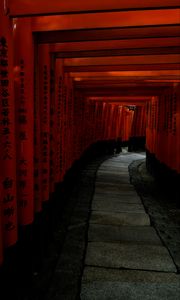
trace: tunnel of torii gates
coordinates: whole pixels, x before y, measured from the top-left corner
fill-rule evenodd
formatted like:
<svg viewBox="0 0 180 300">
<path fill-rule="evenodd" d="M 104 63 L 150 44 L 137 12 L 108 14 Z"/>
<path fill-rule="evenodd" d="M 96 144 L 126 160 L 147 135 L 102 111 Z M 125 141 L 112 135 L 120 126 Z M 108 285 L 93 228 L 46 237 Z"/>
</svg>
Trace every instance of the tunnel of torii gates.
<svg viewBox="0 0 180 300">
<path fill-rule="evenodd" d="M 54 192 L 57 184 L 63 181 L 65 174 L 90 146 L 102 141 L 127 142 L 133 139 L 146 138 L 146 150 L 148 155 L 178 176 L 180 172 L 180 61 L 180 0 L 129 0 L 125 1 L 113 0 L 82 0 L 54 1 L 38 0 L 34 1 L 22 0 L 0 0 L 0 166 L 0 264 L 2 264 L 8 248 L 15 246 L 19 237 L 19 228 L 32 224 Z"/>
</svg>

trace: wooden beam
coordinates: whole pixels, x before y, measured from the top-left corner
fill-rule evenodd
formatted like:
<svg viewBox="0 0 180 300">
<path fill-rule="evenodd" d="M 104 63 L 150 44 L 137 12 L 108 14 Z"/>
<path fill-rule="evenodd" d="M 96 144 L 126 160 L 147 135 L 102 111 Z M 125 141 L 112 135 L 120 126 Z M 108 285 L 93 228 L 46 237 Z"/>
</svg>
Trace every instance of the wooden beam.
<svg viewBox="0 0 180 300">
<path fill-rule="evenodd" d="M 129 10 L 156 8 L 160 8 L 175 7 L 179 6 L 179 0 L 149 0 L 145 1 L 133 0 L 124 1 L 114 0 L 108 1 L 110 0 L 93 0 L 89 1 L 79 0 L 74 1 L 74 0 L 63 1 L 55 0 L 51 1 L 47 0 L 34 0 L 36 1 L 28 0 L 8 0 L 9 15 L 12 17 L 25 16 L 40 15 L 63 14 L 74 13 L 89 12 L 106 11 Z"/>
<path fill-rule="evenodd" d="M 104 13 L 98 13 L 74 15 L 47 16 L 43 17 L 34 17 L 32 24 L 32 31 L 44 31 L 67 30 L 71 30 L 107 28 L 118 28 L 135 27 L 150 26 L 173 25 L 178 25 L 179 21 L 180 9 L 175 9 L 171 9 L 159 10 L 161 9 L 144 11 L 143 10 L 135 11 L 108 12 Z"/>
<path fill-rule="evenodd" d="M 86 87 L 83 91 L 83 89 L 80 89 L 84 96 L 90 97 L 93 96 L 97 96 L 106 97 L 107 95 L 112 96 L 158 96 L 162 94 L 166 89 L 167 91 L 167 87 L 159 87 L 149 88 L 145 87 L 140 89 L 139 87 L 137 88 L 119 88 L 108 88 L 102 87 L 100 88 L 93 88 L 87 89 Z"/>
<path fill-rule="evenodd" d="M 91 51 L 72 51 L 60 52 L 56 54 L 56 58 L 64 58 L 93 57 L 97 57 L 116 56 L 125 56 L 144 55 L 153 55 L 172 54 L 179 54 L 180 52 L 180 47 L 173 46 L 171 47 L 159 47 L 143 48 L 117 49 L 110 49 Z"/>
<path fill-rule="evenodd" d="M 150 55 L 142 56 L 144 55 L 138 56 L 126 56 L 120 57 L 122 56 L 113 57 L 109 57 L 103 58 L 105 57 L 91 58 L 72 58 L 64 59 L 64 65 L 67 66 L 87 66 L 91 65 L 95 66 L 104 65 L 120 65 L 118 64 L 124 65 L 128 65 L 133 64 L 131 65 L 144 64 L 166 64 L 171 63 L 169 64 L 175 63 L 179 64 L 180 62 L 180 54 L 171 54 L 167 55 L 159 55 L 153 56 L 155 55 Z"/>
<path fill-rule="evenodd" d="M 76 66 L 65 66 L 64 69 L 65 72 L 92 72 L 96 71 L 98 72 L 117 71 L 139 71 L 162 70 L 180 70 L 180 63 L 174 63 L 163 64 L 165 63 L 160 64 L 156 63 L 158 64 L 140 64 L 128 65 L 130 64 L 124 65 L 98 65 Z"/>
<path fill-rule="evenodd" d="M 136 78 L 141 77 L 156 77 L 167 76 L 171 77 L 172 76 L 176 76 L 180 78 L 180 70 L 162 70 L 158 71 L 154 70 L 156 71 L 120 71 L 102 72 L 96 72 L 98 71 L 92 72 L 70 73 L 69 72 L 70 76 L 76 79 L 81 77 L 82 79 L 85 78 L 100 78 L 105 77 L 110 79 L 108 80 L 113 80 L 117 78 L 118 77 L 124 77 L 128 79 L 128 78 L 132 77 Z M 76 80 L 79 81 L 79 79 Z"/>
<path fill-rule="evenodd" d="M 121 28 L 106 28 L 100 29 L 74 30 L 59 30 L 53 31 L 51 30 L 47 31 L 47 28 L 45 31 L 35 32 L 34 35 L 38 43 L 60 43 L 64 42 L 99 41 L 116 40 L 147 39 L 151 38 L 172 37 L 179 37 L 180 25 L 163 25 L 161 26 L 149 26 L 145 27 Z"/>
<path fill-rule="evenodd" d="M 53 45 L 53 51 L 56 52 L 61 52 L 72 51 L 70 52 L 79 51 L 89 51 L 106 49 L 107 50 L 117 49 L 144 48 L 148 48 L 152 47 L 156 48 L 161 47 L 175 47 L 179 46 L 180 48 L 180 38 L 178 37 L 174 37 L 164 38 L 157 37 L 159 38 L 138 39 L 122 40 L 97 41 L 93 41 L 75 42 L 71 42 L 61 43 Z"/>
</svg>

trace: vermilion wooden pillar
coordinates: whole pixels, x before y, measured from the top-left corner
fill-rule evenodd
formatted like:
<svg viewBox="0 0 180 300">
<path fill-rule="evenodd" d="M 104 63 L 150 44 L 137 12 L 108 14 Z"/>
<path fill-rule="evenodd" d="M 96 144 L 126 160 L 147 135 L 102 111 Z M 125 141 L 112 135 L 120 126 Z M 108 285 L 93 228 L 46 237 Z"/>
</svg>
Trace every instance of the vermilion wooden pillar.
<svg viewBox="0 0 180 300">
<path fill-rule="evenodd" d="M 42 171 L 41 150 L 41 125 L 40 114 L 41 110 L 39 98 L 38 83 L 38 46 L 39 45 L 35 44 L 35 58 L 34 63 L 35 61 L 34 71 L 35 77 L 35 81 L 34 98 L 35 96 L 34 103 L 34 208 L 36 213 L 37 213 L 41 212 L 42 208 L 43 197 L 42 196 L 42 176 L 41 169 Z"/>
<path fill-rule="evenodd" d="M 48 45 L 38 45 L 38 73 L 37 100 L 39 103 L 40 112 L 39 110 L 40 126 L 40 154 L 41 170 L 40 168 L 41 176 L 42 200 L 46 202 L 49 198 L 50 190 L 50 55 L 49 50 L 50 50 Z"/>
<path fill-rule="evenodd" d="M 169 164 L 172 169 L 177 171 L 178 173 L 178 161 L 180 153 L 179 136 L 180 132 L 179 131 L 179 126 L 180 124 L 178 124 L 179 120 L 178 121 L 179 115 L 179 104 L 180 100 L 179 95 L 180 97 L 179 89 L 177 88 L 173 90 L 172 89 L 170 96 L 170 103 L 169 122 L 169 153 L 170 159 Z"/>
<path fill-rule="evenodd" d="M 18 207 L 18 222 L 23 225 L 26 225 L 32 223 L 34 218 L 34 76 L 33 78 L 34 70 L 34 54 L 33 41 L 31 27 L 31 19 L 25 19 L 14 20 L 14 57 L 15 79 L 15 100 L 16 122 L 16 136 L 17 158 L 17 185 Z"/>
<path fill-rule="evenodd" d="M 57 147 L 57 143 L 56 132 L 57 128 L 56 115 L 57 113 L 55 89 L 55 75 L 56 77 L 55 70 L 55 58 L 53 54 L 53 45 L 50 45 L 50 95 L 49 104 L 50 114 L 49 118 L 50 126 L 50 135 L 49 139 L 50 146 L 49 144 L 50 149 L 49 158 L 49 169 L 50 167 L 49 174 L 49 184 L 50 184 L 49 188 L 50 196 L 52 195 L 55 189 L 55 181 L 56 174 L 55 176 L 56 168 L 56 163 Z"/>
<path fill-rule="evenodd" d="M 63 177 L 62 170 L 62 137 L 63 119 L 62 121 L 63 115 L 63 60 L 61 59 L 56 59 L 55 64 L 55 111 L 56 135 L 56 147 L 55 168 L 55 182 L 57 183 L 61 181 L 62 181 Z"/>
<path fill-rule="evenodd" d="M 16 185 L 16 165 L 15 142 L 15 122 L 14 99 L 13 74 L 12 30 L 13 30 L 11 21 L 6 17 L 3 5 L 3 1 L 0 1 L 0 74 L 0 137 L 1 141 L 0 146 L 0 163 L 1 167 L 0 174 L 0 187 L 1 193 L 0 198 L 2 213 L 3 245 L 6 247 L 15 244 L 17 240 L 17 208 Z"/>
<path fill-rule="evenodd" d="M 177 151 L 176 155 L 177 159 L 177 165 L 176 169 L 179 175 L 180 173 L 180 154 L 179 156 L 180 150 L 180 86 L 178 86 L 177 89 L 177 107 L 176 122 L 177 122 L 176 125 L 177 130 L 176 134 L 177 138 Z"/>
</svg>

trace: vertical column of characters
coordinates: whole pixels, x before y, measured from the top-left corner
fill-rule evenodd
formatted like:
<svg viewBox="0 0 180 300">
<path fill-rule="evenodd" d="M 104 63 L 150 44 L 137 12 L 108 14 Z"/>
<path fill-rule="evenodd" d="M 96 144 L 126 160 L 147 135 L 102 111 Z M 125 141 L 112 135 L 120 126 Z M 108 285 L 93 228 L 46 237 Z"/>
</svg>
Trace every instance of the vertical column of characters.
<svg viewBox="0 0 180 300">
<path fill-rule="evenodd" d="M 107 113 L 108 109 L 107 104 L 108 103 L 104 102 L 104 106 L 103 121 L 103 125 L 102 123 L 103 129 L 103 140 L 107 139 L 106 138 L 106 123 Z"/>
<path fill-rule="evenodd" d="M 170 97 L 169 90 L 166 95 L 166 142 L 164 150 L 165 153 L 164 162 L 167 166 L 168 164 L 168 151 L 169 135 L 169 99 L 170 99 L 169 95 Z"/>
<path fill-rule="evenodd" d="M 3 262 L 3 239 L 2 224 L 2 204 L 0 200 L 0 268 Z M 2 195 L 1 191 L 0 192 Z"/>
<path fill-rule="evenodd" d="M 76 128 L 76 147 L 77 159 L 79 159 L 81 152 L 81 141 L 82 137 L 81 135 L 82 119 L 82 97 L 81 93 L 77 92 L 76 91 L 75 104 L 76 109 L 75 112 Z"/>
<path fill-rule="evenodd" d="M 77 129 L 77 124 L 76 120 L 77 114 L 77 95 L 75 91 L 74 96 L 74 100 L 73 107 L 74 105 L 73 114 L 73 129 L 74 127 L 73 131 L 74 129 L 73 138 L 73 148 L 74 158 L 74 162 L 77 158 L 77 134 L 78 136 Z"/>
<path fill-rule="evenodd" d="M 134 113 L 134 110 L 129 108 L 128 111 L 128 116 L 126 117 L 128 117 L 127 132 L 127 141 L 129 141 L 131 135 L 132 125 Z"/>
<path fill-rule="evenodd" d="M 0 197 L 0 268 L 3 262 L 3 238 L 2 223 L 2 200 Z M 0 184 L 0 195 L 2 195 L 2 187 Z M 0 96 L 0 100 L 1 102 L 1 98 Z M 1 175 L 0 178 L 1 180 Z"/>
<path fill-rule="evenodd" d="M 108 105 L 105 101 L 104 103 L 104 110 L 103 125 L 103 140 L 106 140 L 106 125 L 107 119 L 108 109 Z"/>
<path fill-rule="evenodd" d="M 16 131 L 17 167 L 17 185 L 18 207 L 18 220 L 21 225 L 26 225 L 33 222 L 34 214 L 34 85 L 34 80 L 33 75 L 34 69 L 33 65 L 34 63 L 33 56 L 34 52 L 30 19 L 26 19 L 22 20 L 14 21 L 14 61 L 16 74 L 15 81 L 15 99 L 16 121 Z"/>
<path fill-rule="evenodd" d="M 122 122 L 123 118 L 122 119 L 123 113 L 123 106 L 120 106 L 119 111 L 120 109 L 120 113 L 119 126 L 119 139 L 122 140 L 122 134 L 121 130 L 122 126 Z"/>
<path fill-rule="evenodd" d="M 178 126 L 178 108 L 180 100 L 180 91 L 179 93 L 178 89 L 174 89 L 171 94 L 172 113 L 171 116 L 171 133 L 170 146 L 171 152 L 170 150 L 171 160 L 171 168 L 177 171 L 178 171 L 178 162 L 180 150 L 179 140 L 178 142 L 180 132 L 180 130 L 178 135 L 178 131 L 179 129 Z M 180 111 L 179 112 L 180 114 Z"/>
<path fill-rule="evenodd" d="M 161 119 L 161 112 L 160 108 L 162 99 L 162 97 L 158 97 L 157 106 L 157 135 L 156 150 L 156 156 L 159 161 L 160 152 L 160 148 L 161 134 L 162 126 L 161 122 L 162 124 Z"/>
<path fill-rule="evenodd" d="M 95 141 L 98 141 L 97 131 L 98 125 L 97 113 L 98 109 L 98 104 L 96 100 L 95 102 L 95 110 L 94 114 L 95 122 Z"/>
<path fill-rule="evenodd" d="M 78 147 L 79 135 L 78 118 L 79 111 L 78 107 L 78 103 L 79 93 L 78 94 L 76 90 L 75 92 L 74 99 L 74 133 L 73 140 L 75 155 L 75 160 L 79 159 L 78 158 Z"/>
<path fill-rule="evenodd" d="M 110 112 L 109 116 L 108 129 L 108 139 L 110 140 L 111 139 L 111 135 L 112 123 L 113 114 L 114 106 L 113 104 L 110 104 Z"/>
<path fill-rule="evenodd" d="M 166 154 L 167 144 L 167 139 L 168 125 L 167 110 L 168 112 L 167 107 L 167 100 L 168 96 L 166 93 L 164 96 L 162 107 L 161 107 L 163 115 L 163 126 L 162 137 L 161 158 L 161 162 L 165 163 L 166 162 L 166 158 L 167 152 Z"/>
<path fill-rule="evenodd" d="M 95 142 L 94 134 L 95 134 L 94 118 L 95 105 L 94 101 L 91 100 L 91 117 L 90 121 L 91 127 L 91 144 Z M 102 127 L 102 124 L 101 125 Z"/>
<path fill-rule="evenodd" d="M 63 61 L 60 59 L 56 59 L 55 64 L 55 101 L 56 121 L 56 142 L 57 144 L 55 170 L 55 179 L 56 183 L 62 181 L 62 103 L 63 105 L 62 99 L 63 95 L 62 94 L 63 74 Z"/>
<path fill-rule="evenodd" d="M 119 132 L 120 118 L 121 110 L 120 112 L 120 107 L 121 106 L 117 105 L 117 116 L 116 129 L 115 128 L 116 132 L 116 139 L 119 140 Z"/>
<path fill-rule="evenodd" d="M 124 127 L 125 117 L 125 108 L 126 107 L 122 106 L 122 110 L 121 125 L 121 133 L 122 141 L 124 141 L 124 129 L 125 125 Z"/>
<path fill-rule="evenodd" d="M 66 151 L 65 168 L 67 172 L 69 165 L 68 167 L 69 155 L 70 150 L 69 137 L 69 133 L 70 135 L 69 128 L 69 118 L 70 120 L 69 111 L 69 78 L 67 72 L 65 75 L 66 97 L 66 101 L 65 112 L 65 133 L 66 147 Z"/>
<path fill-rule="evenodd" d="M 102 116 L 101 129 L 101 140 L 105 139 L 104 138 L 104 132 L 103 125 L 104 121 L 105 109 L 105 103 L 103 100 L 103 104 L 101 105 L 103 105 L 102 110 Z"/>
<path fill-rule="evenodd" d="M 108 102 L 107 107 L 106 119 L 105 126 L 105 133 L 106 131 L 105 137 L 106 135 L 106 140 L 108 140 L 108 135 L 109 121 L 110 113 L 111 109 L 111 106 Z"/>
<path fill-rule="evenodd" d="M 144 107 L 140 106 L 139 107 L 139 118 L 140 120 L 139 125 L 138 136 L 142 136 L 142 130 L 143 116 L 143 112 L 142 108 Z"/>
<path fill-rule="evenodd" d="M 0 177 L 0 182 L 1 200 L 0 198 L 2 213 L 2 238 L 4 247 L 10 246 L 16 243 L 17 239 L 17 206 L 16 183 L 16 163 L 15 140 L 15 117 L 14 98 L 13 75 L 13 58 L 12 43 L 13 39 L 12 34 L 12 24 L 4 14 L 3 7 L 3 3 L 1 0 L 0 5 L 0 74 L 0 162 L 1 166 Z"/>
<path fill-rule="evenodd" d="M 135 135 L 136 137 L 140 136 L 141 120 L 142 122 L 141 115 L 141 106 L 136 106 L 136 124 Z"/>
<path fill-rule="evenodd" d="M 49 155 L 49 187 L 50 197 L 54 192 L 55 188 L 56 176 L 56 165 L 57 145 L 57 128 L 56 105 L 55 84 L 55 58 L 53 54 L 53 45 L 50 45 L 50 92 L 49 107 L 50 111 L 49 120 L 50 124 L 49 143 L 50 143 L 49 148 L 50 148 Z"/>
<path fill-rule="evenodd" d="M 86 98 L 85 100 L 85 104 L 84 102 L 85 107 L 84 112 L 84 147 L 85 149 L 88 145 L 88 126 L 89 128 L 88 115 L 89 104 Z"/>
<path fill-rule="evenodd" d="M 85 119 L 84 115 L 85 109 L 85 103 L 84 99 L 85 100 L 83 95 L 81 95 L 80 100 L 80 117 L 79 122 L 80 138 L 80 142 L 79 140 L 80 145 L 79 158 L 84 150 L 85 141 L 84 143 L 85 132 Z"/>
<path fill-rule="evenodd" d="M 155 118 L 154 111 L 154 97 L 152 97 L 151 105 L 150 116 L 150 150 L 151 150 L 150 152 L 154 154 L 154 142 L 153 138 L 154 126 L 154 116 Z"/>
<path fill-rule="evenodd" d="M 42 193 L 43 201 L 47 201 L 49 199 L 50 189 L 50 132 L 50 60 L 49 45 L 38 45 L 38 99 L 40 107 L 40 116 L 39 114 L 40 122 L 40 151 L 41 163 Z"/>
<path fill-rule="evenodd" d="M 71 84 L 70 97 L 70 109 L 71 121 L 70 125 L 71 129 L 71 137 L 70 141 L 71 145 L 71 158 L 70 165 L 72 165 L 74 161 L 74 152 L 73 137 L 75 133 L 74 128 L 73 119 L 74 121 L 74 86 L 72 78 L 69 80 L 71 80 Z"/>
<path fill-rule="evenodd" d="M 103 130 L 102 126 L 103 116 L 103 101 L 101 101 L 101 106 L 100 119 L 100 140 L 102 140 Z"/>
<path fill-rule="evenodd" d="M 67 118 L 67 163 L 66 161 L 67 167 L 66 165 L 67 171 L 70 167 L 70 163 L 71 157 L 70 159 L 72 149 L 71 148 L 71 144 L 70 140 L 71 134 L 71 128 L 70 123 L 71 125 L 71 104 L 70 106 L 71 98 L 71 85 L 70 81 L 69 74 L 67 74 L 66 82 L 67 90 L 67 114 L 66 112 Z"/>
<path fill-rule="evenodd" d="M 67 110 L 66 114 L 67 118 L 67 126 L 66 129 L 67 127 L 66 131 L 67 141 L 67 157 L 66 166 L 67 170 L 69 169 L 70 165 L 71 146 L 70 141 L 70 136 L 71 132 L 70 123 L 71 116 L 70 105 L 70 96 L 71 92 L 70 89 L 71 89 L 70 85 L 69 74 L 67 74 L 66 78 L 67 94 Z"/>
<path fill-rule="evenodd" d="M 166 165 L 170 167 L 171 169 L 171 163 L 172 159 L 171 155 L 172 147 L 171 143 L 172 131 L 172 100 L 173 99 L 172 96 L 173 96 L 171 91 L 168 92 L 167 105 L 167 140 L 166 153 L 167 151 L 166 158 Z"/>
<path fill-rule="evenodd" d="M 106 126 L 106 139 L 107 141 L 109 137 L 108 136 L 109 129 L 110 115 L 111 110 L 111 106 L 108 102 L 107 106 L 107 110 L 106 121 L 105 128 Z"/>
<path fill-rule="evenodd" d="M 79 133 L 78 148 L 78 158 L 80 158 L 82 152 L 83 142 L 83 128 L 84 130 L 83 125 L 84 127 L 83 122 L 83 96 L 84 95 L 80 94 L 78 100 L 78 111 L 79 109 L 78 117 L 78 129 Z"/>
<path fill-rule="evenodd" d="M 152 109 L 153 105 L 152 103 L 153 101 L 153 96 L 151 100 L 149 103 L 149 112 L 148 110 L 149 118 L 149 149 L 150 153 L 153 153 L 152 148 L 152 130 L 153 130 L 152 126 L 153 122 L 152 113 L 153 107 Z"/>
<path fill-rule="evenodd" d="M 120 119 L 120 105 L 117 105 L 117 115 L 116 130 L 116 138 L 119 139 L 119 133 Z"/>
<path fill-rule="evenodd" d="M 73 150 L 72 138 L 73 130 L 72 122 L 73 114 L 73 94 L 72 81 L 72 77 L 71 79 L 69 75 L 67 79 L 68 93 L 68 143 L 69 147 L 68 152 L 68 168 L 70 168 L 72 164 Z"/>
<path fill-rule="evenodd" d="M 42 195 L 42 176 L 41 172 L 42 168 L 41 163 L 41 126 L 40 121 L 41 109 L 39 99 L 39 93 L 38 86 L 39 82 L 38 77 L 38 46 L 39 45 L 35 44 L 34 55 L 34 73 L 35 77 L 34 96 L 34 208 L 37 213 L 41 211 L 42 209 L 42 204 L 43 200 Z"/>
<path fill-rule="evenodd" d="M 177 96 L 176 101 L 176 124 L 175 122 L 176 126 L 176 134 L 177 152 L 176 151 L 177 162 L 176 169 L 179 175 L 180 175 L 180 154 L 179 156 L 180 150 L 180 85 L 178 85 L 175 92 L 176 92 L 176 98 Z"/>
<path fill-rule="evenodd" d="M 59 110 L 59 120 L 60 126 L 59 137 L 60 141 L 59 139 L 60 162 L 60 179 L 62 182 L 64 175 L 64 141 L 64 104 L 63 102 L 65 97 L 64 92 L 65 92 L 64 87 L 64 82 L 63 73 L 62 71 L 61 82 L 59 82 L 59 88 L 61 88 L 61 96 L 59 99 L 60 103 Z M 61 87 L 60 86 L 61 83 Z"/>
<path fill-rule="evenodd" d="M 67 168 L 66 170 L 67 153 L 67 114 L 67 89 L 65 77 L 64 75 L 63 80 L 63 105 L 62 122 L 63 137 L 62 144 L 62 154 L 63 176 L 65 175 Z"/>
<path fill-rule="evenodd" d="M 89 101 L 89 146 L 92 142 L 93 136 L 93 122 L 92 124 L 93 118 L 92 120 L 93 110 L 92 101 Z"/>
<path fill-rule="evenodd" d="M 127 109 L 128 108 L 124 107 L 124 116 L 123 129 L 123 133 L 124 137 L 123 135 L 123 141 L 126 141 L 127 137 Z"/>
<path fill-rule="evenodd" d="M 145 137 L 146 125 L 146 107 L 147 106 L 143 105 L 142 110 L 143 117 L 142 126 L 142 137 Z"/>
<path fill-rule="evenodd" d="M 126 126 L 125 124 L 126 130 L 125 128 L 126 134 L 126 139 L 124 140 L 128 141 L 129 140 L 131 125 L 131 110 L 128 108 L 126 108 Z"/>
<path fill-rule="evenodd" d="M 85 149 L 86 145 L 86 106 L 85 97 L 83 97 L 82 108 L 83 109 L 82 118 L 83 121 L 82 122 L 83 125 L 82 130 L 82 148 L 81 155 Z"/>
<path fill-rule="evenodd" d="M 158 159 L 161 161 L 159 162 L 163 162 L 164 151 L 165 143 L 165 111 L 165 95 L 161 95 L 159 99 L 159 118 L 160 116 L 159 125 L 159 136 L 157 144 L 158 152 Z"/>
<path fill-rule="evenodd" d="M 146 142 L 145 146 L 148 151 L 149 149 L 149 110 L 150 102 L 149 100 L 146 104 Z"/>
<path fill-rule="evenodd" d="M 97 125 L 97 139 L 99 142 L 99 130 L 100 116 L 99 117 L 100 113 L 100 105 L 98 101 L 97 101 L 96 105 L 97 105 L 96 113 Z"/>
<path fill-rule="evenodd" d="M 113 139 L 113 127 L 114 119 L 115 105 L 113 104 L 112 103 L 111 116 L 110 131 L 110 139 Z"/>
<path fill-rule="evenodd" d="M 94 116 L 95 112 L 95 102 L 91 100 L 91 127 L 92 125 L 91 129 L 92 127 L 91 143 L 94 143 L 95 141 L 95 122 L 94 124 L 95 118 L 95 114 Z"/>
<path fill-rule="evenodd" d="M 59 109 L 60 107 L 59 116 L 59 127 L 60 125 L 59 130 L 59 153 L 60 151 L 59 155 L 60 159 L 59 163 L 60 165 L 59 164 L 60 172 L 60 181 L 64 180 L 63 179 L 63 174 L 64 176 L 63 171 L 63 76 L 61 79 L 61 96 L 59 100 L 61 100 L 60 106 Z M 60 85 L 60 82 L 59 83 Z"/>
<path fill-rule="evenodd" d="M 88 101 L 88 127 L 87 131 L 88 141 L 88 145 L 89 147 L 92 141 L 92 122 L 91 124 L 92 118 L 92 106 L 91 101 Z"/>
<path fill-rule="evenodd" d="M 118 105 L 115 105 L 114 117 L 113 122 L 113 134 L 115 141 L 117 138 L 117 132 L 116 127 L 117 129 L 118 115 Z"/>
<path fill-rule="evenodd" d="M 156 150 L 157 146 L 156 148 L 157 142 L 157 97 L 154 97 L 153 100 L 153 130 L 152 135 L 153 143 L 152 148 L 153 146 L 153 152 L 156 156 Z"/>
<path fill-rule="evenodd" d="M 144 113 L 143 108 L 144 108 L 142 104 L 140 107 L 140 121 L 139 136 L 142 137 L 143 135 L 143 127 Z"/>
<path fill-rule="evenodd" d="M 112 103 L 111 105 L 110 119 L 109 128 L 109 139 L 112 139 L 113 123 L 113 119 L 114 111 L 114 106 Z"/>
<path fill-rule="evenodd" d="M 135 111 L 134 109 L 134 114 L 132 124 L 131 137 L 136 137 L 137 135 L 137 123 L 138 111 L 138 107 L 136 107 Z"/>
</svg>

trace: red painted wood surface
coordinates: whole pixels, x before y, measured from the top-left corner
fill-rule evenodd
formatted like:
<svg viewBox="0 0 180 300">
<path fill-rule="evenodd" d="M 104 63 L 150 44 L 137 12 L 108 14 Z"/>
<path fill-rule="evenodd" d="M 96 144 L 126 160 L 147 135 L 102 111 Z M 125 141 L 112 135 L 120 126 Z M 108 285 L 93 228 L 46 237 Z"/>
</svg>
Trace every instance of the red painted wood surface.
<svg viewBox="0 0 180 300">
<path fill-rule="evenodd" d="M 31 21 L 27 19 L 23 20 L 14 21 L 14 30 L 13 34 L 14 40 L 14 57 L 15 79 L 15 98 L 16 120 L 16 144 L 17 154 L 16 158 L 17 164 L 17 186 L 18 208 L 18 220 L 19 224 L 26 225 L 32 223 L 34 218 L 34 81 L 32 75 L 34 71 L 34 52 L 31 25 Z"/>
<path fill-rule="evenodd" d="M 16 243 L 17 239 L 17 205 L 16 182 L 16 162 L 15 139 L 15 105 L 14 100 L 13 77 L 13 58 L 12 35 L 12 23 L 3 13 L 3 4 L 1 0 L 0 5 L 0 20 L 1 24 L 0 29 L 0 90 L 0 137 L 1 141 L 0 146 L 0 162 L 1 166 L 0 177 L 0 187 L 1 193 L 0 198 L 2 213 L 2 221 L 3 243 L 4 247 L 10 246 Z"/>
<path fill-rule="evenodd" d="M 49 199 L 50 191 L 50 62 L 49 45 L 39 45 L 38 50 L 38 97 L 40 112 L 39 110 L 40 126 L 40 152 L 41 170 L 40 168 L 42 183 L 41 185 L 42 189 L 42 197 L 43 201 L 47 201 Z"/>
</svg>

